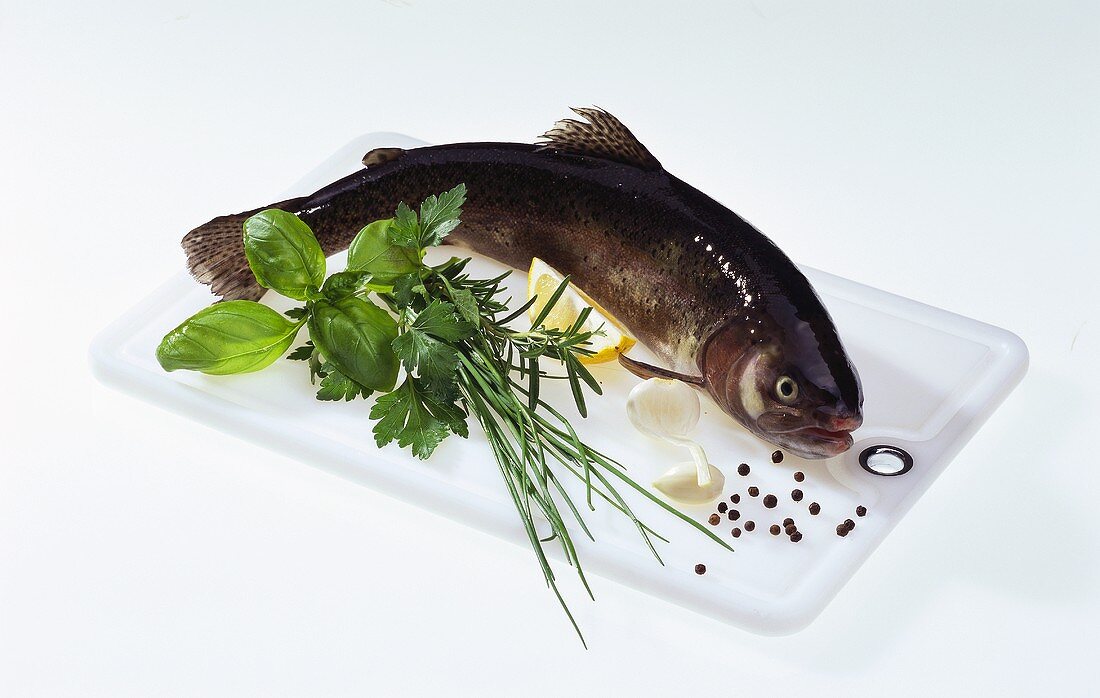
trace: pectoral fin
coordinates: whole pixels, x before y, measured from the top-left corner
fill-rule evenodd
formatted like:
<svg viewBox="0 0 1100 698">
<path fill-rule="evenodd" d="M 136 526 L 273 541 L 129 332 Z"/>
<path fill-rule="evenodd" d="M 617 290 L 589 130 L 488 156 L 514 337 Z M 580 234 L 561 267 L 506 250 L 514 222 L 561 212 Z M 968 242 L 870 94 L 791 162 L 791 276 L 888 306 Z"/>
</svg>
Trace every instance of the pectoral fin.
<svg viewBox="0 0 1100 698">
<path fill-rule="evenodd" d="M 656 378 L 679 381 L 696 386 L 702 386 L 706 383 L 701 376 L 691 376 L 638 361 L 620 353 L 618 357 L 619 363 L 633 374 L 643 379 Z"/>
</svg>

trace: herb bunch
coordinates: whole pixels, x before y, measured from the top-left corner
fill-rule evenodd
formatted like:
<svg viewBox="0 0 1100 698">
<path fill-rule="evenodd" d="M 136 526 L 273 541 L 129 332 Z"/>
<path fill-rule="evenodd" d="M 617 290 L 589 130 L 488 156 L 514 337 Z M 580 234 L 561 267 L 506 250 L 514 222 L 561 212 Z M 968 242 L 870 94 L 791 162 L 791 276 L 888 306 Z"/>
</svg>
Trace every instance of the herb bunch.
<svg viewBox="0 0 1100 698">
<path fill-rule="evenodd" d="M 470 259 L 453 258 L 434 267 L 423 262 L 426 250 L 441 243 L 459 224 L 466 188 L 462 185 L 424 201 L 418 213 L 401 202 L 394 217 L 366 225 L 350 244 L 346 269 L 326 277 L 326 259 L 310 228 L 292 213 L 272 209 L 253 215 L 244 224 L 244 246 L 250 267 L 260 285 L 304 303 L 283 315 L 258 302 L 239 300 L 220 302 L 199 312 L 163 337 L 156 358 L 165 370 L 188 369 L 213 374 L 243 373 L 263 369 L 285 354 L 304 325 L 310 338 L 286 357 L 307 363 L 319 400 L 336 401 L 377 396 L 369 414 L 379 448 L 393 442 L 425 460 L 451 434 L 467 438 L 470 415 L 480 424 L 547 582 L 579 634 L 579 630 L 560 592 L 544 548 L 555 541 L 591 596 L 569 528 L 570 523 L 594 540 L 578 506 L 560 482 L 553 465 L 584 481 L 586 507 L 595 510 L 594 499 L 602 500 L 628 518 L 659 562 L 653 539 L 666 540 L 637 518 L 616 487 L 623 486 L 635 490 L 728 549 L 724 541 L 632 480 L 620 464 L 582 442 L 567 417 L 540 398 L 543 379 L 567 380 L 579 414 L 587 416 L 585 388 L 600 395 L 601 387 L 577 357 L 591 353 L 587 347 L 594 332 L 586 328 L 590 309 L 583 310 L 570 328 L 548 328 L 542 323 L 569 285 L 564 279 L 525 331 L 509 325 L 527 312 L 536 299 L 510 310 L 501 285 L 508 273 L 489 279 L 474 278 L 465 270 Z M 562 367 L 559 373 L 545 370 L 542 360 Z"/>
</svg>

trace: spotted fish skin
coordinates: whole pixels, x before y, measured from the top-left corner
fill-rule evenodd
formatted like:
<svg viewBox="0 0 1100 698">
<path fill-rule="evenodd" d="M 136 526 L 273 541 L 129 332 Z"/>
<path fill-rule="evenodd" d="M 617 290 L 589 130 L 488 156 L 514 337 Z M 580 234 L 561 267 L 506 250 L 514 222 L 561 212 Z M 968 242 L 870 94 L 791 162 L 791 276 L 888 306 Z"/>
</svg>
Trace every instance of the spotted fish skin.
<svg viewBox="0 0 1100 698">
<path fill-rule="evenodd" d="M 415 202 L 464 182 L 468 192 L 461 226 L 446 240 L 524 270 L 533 256 L 546 260 L 624 321 L 639 338 L 679 370 L 695 366 L 691 352 L 731 311 L 763 300 L 769 289 L 783 293 L 784 284 L 798 292 L 799 284 L 783 283 L 784 276 L 802 276 L 783 254 L 740 217 L 662 169 L 648 170 L 610 160 L 552 152 L 533 145 L 501 143 L 470 143 L 411 149 L 390 161 L 361 170 L 309 196 L 277 204 L 299 215 L 313 230 L 327 255 L 343 251 L 366 222 L 390 216 L 400 201 Z M 756 256 L 758 273 L 737 275 L 723 271 Z M 235 297 L 260 295 L 263 290 L 253 284 L 227 294 Z"/>
<path fill-rule="evenodd" d="M 400 201 L 414 203 L 464 182 L 468 193 L 461 224 L 446 241 L 523 270 L 537 256 L 568 276 L 620 320 L 668 366 L 667 374 L 708 388 L 725 410 L 747 425 L 753 418 L 729 391 L 745 391 L 744 385 L 733 386 L 732 365 L 765 336 L 791 345 L 815 384 L 835 399 L 834 411 L 849 418 L 860 412 L 862 389 L 829 315 L 808 280 L 775 244 L 734 212 L 668 172 L 617 119 L 600 110 L 578 110 L 588 121 L 565 120 L 545 135 L 542 144 L 470 143 L 373 151 L 364 158 L 368 166 L 312 194 L 272 205 L 296 213 L 311 227 L 327 255 L 346 249 L 357 232 L 370 221 L 391 216 Z M 255 211 L 217 218 L 191 232 L 184 241 L 194 275 L 228 298 L 256 298 L 263 293 L 249 275 L 241 241 L 240 223 Z M 627 365 L 641 375 L 665 375 L 658 367 Z M 722 347 L 707 346 L 721 336 Z"/>
</svg>

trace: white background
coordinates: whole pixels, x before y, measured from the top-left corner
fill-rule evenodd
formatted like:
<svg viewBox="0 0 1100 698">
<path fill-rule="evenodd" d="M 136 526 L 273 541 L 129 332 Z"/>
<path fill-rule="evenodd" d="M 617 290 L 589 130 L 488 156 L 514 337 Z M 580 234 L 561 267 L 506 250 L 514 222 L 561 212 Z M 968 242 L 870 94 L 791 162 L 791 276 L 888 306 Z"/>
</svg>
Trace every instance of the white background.
<svg viewBox="0 0 1100 698">
<path fill-rule="evenodd" d="M 51 9 L 0 0 L 0 274 L 4 292 L 0 392 L 0 694 L 7 695 L 744 695 L 1090 694 L 1099 690 L 1100 558 L 1095 525 L 1099 378 L 1100 13 L 1095 2 L 933 2 L 737 0 L 721 3 L 472 2 L 218 3 L 213 2 L 55 3 Z M 434 142 L 533 139 L 573 105 L 600 104 L 623 118 L 669 170 L 732 204 L 801 262 L 1011 329 L 1028 342 L 1033 362 L 1029 376 L 815 623 L 791 638 L 760 638 L 598 579 L 596 604 L 572 603 L 592 649 L 584 652 L 544 587 L 530 553 L 108 391 L 92 380 L 84 354 L 94 333 L 182 266 L 178 237 L 212 215 L 264 204 L 335 149 L 364 131 L 397 130 Z"/>
</svg>

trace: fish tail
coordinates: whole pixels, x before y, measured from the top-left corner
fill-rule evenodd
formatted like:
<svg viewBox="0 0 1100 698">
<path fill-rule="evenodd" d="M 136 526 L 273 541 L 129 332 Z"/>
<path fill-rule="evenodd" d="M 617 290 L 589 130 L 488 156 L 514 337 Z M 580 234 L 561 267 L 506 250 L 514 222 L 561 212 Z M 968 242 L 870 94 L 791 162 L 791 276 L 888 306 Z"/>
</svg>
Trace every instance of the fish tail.
<svg viewBox="0 0 1100 698">
<path fill-rule="evenodd" d="M 262 210 L 273 208 L 296 211 L 300 198 L 241 213 L 217 217 L 187 233 L 181 241 L 187 260 L 188 269 L 196 280 L 211 287 L 212 292 L 225 300 L 243 299 L 256 301 L 267 291 L 258 284 L 248 264 L 243 245 L 243 225 L 248 218 Z"/>
</svg>

